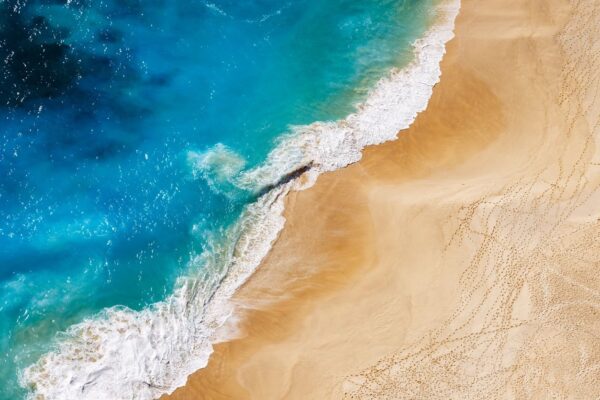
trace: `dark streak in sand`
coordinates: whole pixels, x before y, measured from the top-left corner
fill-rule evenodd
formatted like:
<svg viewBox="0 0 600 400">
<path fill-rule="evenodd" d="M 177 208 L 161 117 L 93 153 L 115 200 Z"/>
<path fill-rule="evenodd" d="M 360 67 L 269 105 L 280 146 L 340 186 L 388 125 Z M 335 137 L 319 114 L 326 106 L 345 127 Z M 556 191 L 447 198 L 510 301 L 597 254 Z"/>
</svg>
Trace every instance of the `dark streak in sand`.
<svg viewBox="0 0 600 400">
<path fill-rule="evenodd" d="M 257 192 L 256 197 L 258 198 L 278 187 L 287 183 L 299 177 L 309 170 L 314 166 L 314 162 L 312 161 L 307 164 L 296 169 L 282 176 L 279 180 L 272 184 L 270 184 L 262 188 Z"/>
</svg>

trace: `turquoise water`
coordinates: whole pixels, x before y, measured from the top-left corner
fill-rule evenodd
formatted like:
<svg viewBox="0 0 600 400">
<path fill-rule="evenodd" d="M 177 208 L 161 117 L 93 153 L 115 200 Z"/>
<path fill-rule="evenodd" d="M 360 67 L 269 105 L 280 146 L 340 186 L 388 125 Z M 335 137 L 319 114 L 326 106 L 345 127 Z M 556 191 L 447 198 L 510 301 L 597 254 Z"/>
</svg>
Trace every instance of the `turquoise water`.
<svg viewBox="0 0 600 400">
<path fill-rule="evenodd" d="M 208 237 L 216 235 L 238 218 L 244 206 L 254 200 L 254 194 L 195 173 L 189 154 L 201 154 L 220 142 L 239 157 L 239 169 L 259 165 L 289 126 L 337 119 L 349 113 L 370 87 L 394 65 L 403 65 L 410 57 L 410 44 L 424 32 L 432 0 L 349 1 L 345 0 L 213 0 L 109 0 L 105 1 L 9 0 L 0 3 L 0 121 L 0 388 L 0 399 L 19 399 L 26 395 L 17 382 L 17 373 L 48 351 L 56 334 L 109 306 L 120 305 L 138 309 L 168 297 L 178 276 L 189 274 L 189 260 L 206 249 Z"/>
</svg>

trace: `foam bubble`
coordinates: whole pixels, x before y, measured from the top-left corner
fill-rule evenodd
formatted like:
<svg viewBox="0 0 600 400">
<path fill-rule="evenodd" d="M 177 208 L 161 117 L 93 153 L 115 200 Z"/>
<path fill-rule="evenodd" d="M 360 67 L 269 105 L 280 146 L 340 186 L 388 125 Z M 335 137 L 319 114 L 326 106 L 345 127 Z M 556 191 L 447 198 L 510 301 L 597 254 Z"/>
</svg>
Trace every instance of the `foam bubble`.
<svg viewBox="0 0 600 400">
<path fill-rule="evenodd" d="M 108 308 L 103 314 L 71 327 L 58 341 L 56 349 L 22 372 L 20 379 L 22 385 L 31 388 L 30 399 L 130 399 L 149 400 L 182 386 L 190 373 L 205 366 L 212 351 L 212 343 L 225 339 L 219 336 L 219 329 L 235 310 L 229 300 L 239 286 L 250 277 L 269 250 L 284 224 L 283 212 L 285 194 L 311 185 L 320 173 L 337 169 L 359 160 L 363 147 L 394 139 L 399 131 L 408 127 L 419 112 L 425 109 L 441 73 L 439 65 L 445 51 L 445 45 L 453 36 L 454 21 L 460 6 L 460 0 L 453 0 L 440 5 L 440 21 L 415 43 L 414 60 L 405 68 L 393 71 L 373 88 L 365 102 L 358 106 L 356 112 L 341 121 L 295 127 L 270 154 L 263 165 L 248 171 L 242 171 L 244 164 L 242 159 L 224 146 L 219 145 L 205 153 L 191 153 L 189 158 L 196 172 L 219 188 L 225 183 L 256 192 L 266 187 L 272 188 L 246 208 L 238 222 L 228 230 L 225 240 L 213 242 L 213 248 L 191 262 L 202 266 L 198 276 L 180 279 L 172 296 L 167 300 L 140 311 L 119 307 Z M 295 179 L 293 172 L 307 166 L 306 180 Z M 287 174 L 293 178 L 282 181 Z"/>
</svg>

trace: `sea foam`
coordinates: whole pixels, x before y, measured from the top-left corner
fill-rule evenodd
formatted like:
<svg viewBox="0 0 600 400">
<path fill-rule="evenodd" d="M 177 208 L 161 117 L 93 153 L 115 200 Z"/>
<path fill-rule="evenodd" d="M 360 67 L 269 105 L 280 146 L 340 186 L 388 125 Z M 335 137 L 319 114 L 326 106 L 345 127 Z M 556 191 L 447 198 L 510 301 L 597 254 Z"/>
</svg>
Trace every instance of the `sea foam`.
<svg viewBox="0 0 600 400">
<path fill-rule="evenodd" d="M 285 223 L 283 215 L 285 194 L 292 190 L 301 190 L 311 185 L 320 173 L 341 168 L 359 160 L 364 147 L 395 139 L 399 131 L 407 128 L 426 107 L 435 85 L 441 77 L 440 63 L 445 52 L 445 45 L 453 36 L 454 21 L 460 8 L 460 0 L 442 2 L 437 9 L 438 19 L 425 35 L 414 43 L 414 60 L 404 68 L 393 70 L 376 84 L 362 104 L 358 105 L 354 113 L 337 122 L 318 122 L 305 126 L 293 127 L 260 167 L 242 172 L 244 162 L 226 148 L 219 145 L 207 154 L 190 154 L 189 159 L 195 166 L 197 173 L 217 184 L 224 182 L 260 195 L 257 201 L 247 207 L 238 221 L 226 233 L 226 240 L 215 241 L 212 248 L 190 262 L 201 267 L 195 276 L 180 278 L 172 295 L 166 300 L 140 311 L 119 307 L 109 308 L 100 315 L 75 325 L 60 336 L 54 350 L 20 373 L 20 384 L 30 389 L 29 399 L 85 400 L 90 399 L 154 399 L 185 384 L 188 375 L 206 365 L 214 343 L 225 339 L 220 329 L 235 310 L 229 299 L 252 274 L 266 255 Z M 227 160 L 225 169 L 217 165 L 219 160 Z M 300 171 L 305 179 L 297 179 L 296 171 Z"/>
</svg>

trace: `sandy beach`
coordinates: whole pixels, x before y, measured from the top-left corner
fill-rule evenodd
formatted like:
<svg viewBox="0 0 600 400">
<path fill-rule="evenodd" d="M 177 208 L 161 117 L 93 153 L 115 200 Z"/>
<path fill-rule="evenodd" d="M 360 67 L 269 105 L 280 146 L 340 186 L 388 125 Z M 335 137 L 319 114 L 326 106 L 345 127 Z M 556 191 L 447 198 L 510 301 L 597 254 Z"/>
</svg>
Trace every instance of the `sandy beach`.
<svg viewBox="0 0 600 400">
<path fill-rule="evenodd" d="M 362 160 L 342 170 L 322 175 L 314 187 L 288 196 L 285 228 L 261 267 L 236 295 L 238 339 L 216 345 L 208 366 L 190 377 L 187 385 L 162 400 L 233 399 L 424 399 L 557 398 L 588 399 L 600 397 L 600 149 L 600 3 L 593 0 L 463 0 L 455 31 L 442 64 L 442 77 L 427 108 L 409 129 L 399 132 L 398 140 L 366 149 Z"/>
</svg>

